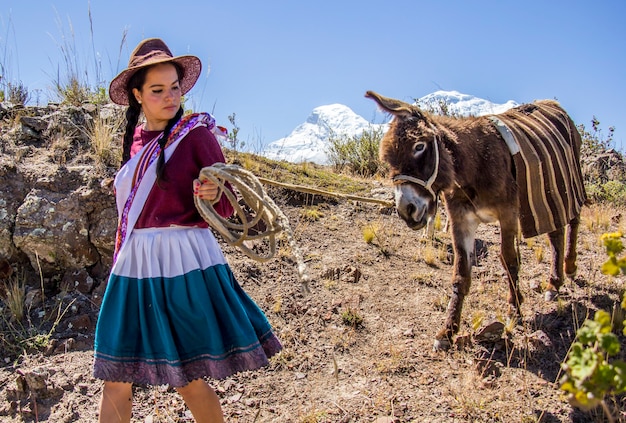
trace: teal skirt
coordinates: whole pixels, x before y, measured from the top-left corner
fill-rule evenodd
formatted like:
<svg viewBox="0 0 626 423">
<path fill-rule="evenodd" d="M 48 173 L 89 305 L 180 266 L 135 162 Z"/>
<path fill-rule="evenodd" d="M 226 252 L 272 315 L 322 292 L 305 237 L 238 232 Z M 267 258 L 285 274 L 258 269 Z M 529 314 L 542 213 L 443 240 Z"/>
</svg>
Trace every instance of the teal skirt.
<svg viewBox="0 0 626 423">
<path fill-rule="evenodd" d="M 152 385 L 184 386 L 193 380 L 205 377 L 221 379 L 241 371 L 257 369 L 268 364 L 268 359 L 282 349 L 281 345 L 263 312 L 237 283 L 212 233 L 206 228 L 176 228 L 134 229 L 112 270 L 99 314 L 96 330 L 94 349 L 94 376 L 102 380 Z"/>
</svg>

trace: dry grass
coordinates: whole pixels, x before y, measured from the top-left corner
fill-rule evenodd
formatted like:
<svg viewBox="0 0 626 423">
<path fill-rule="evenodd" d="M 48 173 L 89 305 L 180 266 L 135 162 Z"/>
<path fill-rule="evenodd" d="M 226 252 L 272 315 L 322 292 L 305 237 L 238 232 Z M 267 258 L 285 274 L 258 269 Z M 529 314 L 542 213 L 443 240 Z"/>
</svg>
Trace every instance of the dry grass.
<svg viewBox="0 0 626 423">
<path fill-rule="evenodd" d="M 303 163 L 292 163 L 284 161 L 275 161 L 251 153 L 233 152 L 224 148 L 227 162 L 238 165 L 258 176 L 283 183 L 315 187 L 319 189 L 343 194 L 362 195 L 369 195 L 372 185 L 371 179 L 363 178 L 358 178 L 348 175 L 331 172 L 326 167 L 307 162 Z"/>
<path fill-rule="evenodd" d="M 118 139 L 123 122 L 121 118 L 113 114 L 105 115 L 98 113 L 94 119 L 88 126 L 86 133 L 89 139 L 93 156 L 95 161 L 106 166 L 117 166 L 121 161 L 122 153 Z"/>
<path fill-rule="evenodd" d="M 26 292 L 25 289 L 25 282 L 23 274 L 14 273 L 8 280 L 5 285 L 6 293 L 6 298 L 5 302 L 10 314 L 10 318 L 15 321 L 20 322 L 24 319 L 25 299 Z"/>
</svg>

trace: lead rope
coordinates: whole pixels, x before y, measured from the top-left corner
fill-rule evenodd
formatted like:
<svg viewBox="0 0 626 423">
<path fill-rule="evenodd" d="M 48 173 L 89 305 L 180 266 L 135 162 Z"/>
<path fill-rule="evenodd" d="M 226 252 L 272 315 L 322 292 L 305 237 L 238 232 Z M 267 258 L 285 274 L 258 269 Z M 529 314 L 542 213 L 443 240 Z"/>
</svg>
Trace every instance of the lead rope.
<svg viewBox="0 0 626 423">
<path fill-rule="evenodd" d="M 296 260 L 299 277 L 305 291 L 310 292 L 308 285 L 310 280 L 301 251 L 296 242 L 287 217 L 267 194 L 256 176 L 238 166 L 220 163 L 200 169 L 199 180 L 212 180 L 218 187 L 218 199 L 222 194 L 227 197 L 241 223 L 233 222 L 224 218 L 217 213 L 212 202 L 200 199 L 198 196 L 194 196 L 195 205 L 203 219 L 222 236 L 226 243 L 239 249 L 250 258 L 256 261 L 265 262 L 274 257 L 276 250 L 276 237 L 280 232 L 285 232 L 290 247 Z M 270 247 L 266 254 L 260 254 L 255 252 L 243 242 L 247 240 L 266 240 Z M 250 221 L 235 194 L 225 184 L 228 183 L 238 191 L 246 205 L 254 211 L 254 216 Z M 251 230 L 257 231 L 258 227 L 259 233 L 251 234 Z"/>
</svg>

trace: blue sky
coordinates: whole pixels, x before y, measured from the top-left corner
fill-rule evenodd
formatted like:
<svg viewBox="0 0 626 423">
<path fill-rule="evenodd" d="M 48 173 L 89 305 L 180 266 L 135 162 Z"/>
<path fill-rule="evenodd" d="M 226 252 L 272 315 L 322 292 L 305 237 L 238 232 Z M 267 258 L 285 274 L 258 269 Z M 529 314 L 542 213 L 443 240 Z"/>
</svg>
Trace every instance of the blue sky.
<svg viewBox="0 0 626 423">
<path fill-rule="evenodd" d="M 379 123 L 382 119 L 373 102 L 362 95 L 370 89 L 408 102 L 437 90 L 454 90 L 501 103 L 511 99 L 520 103 L 542 98 L 557 98 L 575 120 L 589 128 L 594 114 L 606 135 L 609 126 L 616 126 L 615 145 L 621 150 L 626 144 L 626 1 L 533 0 L 517 1 L 439 1 L 397 0 L 392 2 L 325 0 L 306 2 L 287 0 L 178 2 L 155 0 L 148 2 L 109 0 L 3 0 L 0 12 L 0 64 L 6 69 L 5 80 L 19 81 L 44 101 L 58 75 L 67 73 L 62 48 L 72 47 L 76 68 L 95 84 L 97 74 L 107 84 L 127 63 L 130 52 L 142 38 L 161 37 L 175 53 L 199 55 L 206 69 L 189 96 L 188 104 L 196 110 L 213 112 L 218 122 L 230 128 L 228 116 L 235 112 L 241 138 L 252 150 L 287 135 L 318 106 L 341 102 L 365 118 Z"/>
</svg>

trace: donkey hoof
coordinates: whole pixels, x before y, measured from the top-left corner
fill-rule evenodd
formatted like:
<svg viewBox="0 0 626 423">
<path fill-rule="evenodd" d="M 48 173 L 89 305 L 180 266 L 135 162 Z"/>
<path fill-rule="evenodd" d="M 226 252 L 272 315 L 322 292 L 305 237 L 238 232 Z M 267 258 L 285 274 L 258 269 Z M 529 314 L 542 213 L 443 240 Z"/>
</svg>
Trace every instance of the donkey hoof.
<svg viewBox="0 0 626 423">
<path fill-rule="evenodd" d="M 546 290 L 544 293 L 544 300 L 547 302 L 555 301 L 558 296 L 558 291 L 554 290 Z"/>
<path fill-rule="evenodd" d="M 451 341 L 446 337 L 446 338 L 439 339 L 435 339 L 433 346 L 433 351 L 447 351 L 450 349 L 451 345 Z"/>
</svg>

